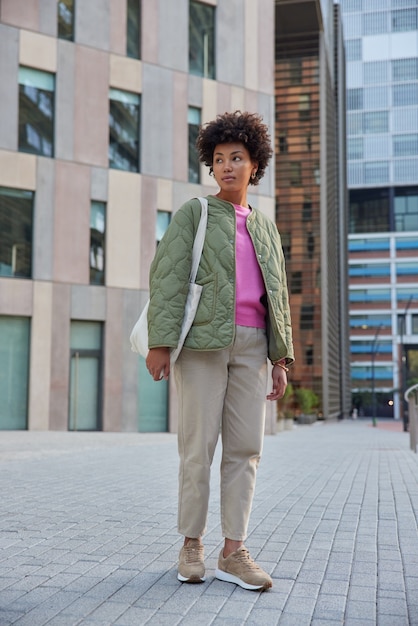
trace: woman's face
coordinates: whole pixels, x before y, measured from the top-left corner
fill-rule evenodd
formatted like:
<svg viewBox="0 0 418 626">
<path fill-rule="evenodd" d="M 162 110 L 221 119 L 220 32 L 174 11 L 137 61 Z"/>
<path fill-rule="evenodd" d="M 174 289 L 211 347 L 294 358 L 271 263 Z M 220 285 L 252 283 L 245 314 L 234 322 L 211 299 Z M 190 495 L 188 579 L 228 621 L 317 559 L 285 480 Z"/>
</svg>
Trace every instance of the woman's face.
<svg viewBox="0 0 418 626">
<path fill-rule="evenodd" d="M 227 192 L 236 192 L 246 190 L 252 174 L 257 171 L 257 163 L 252 161 L 249 152 L 242 142 L 238 142 L 231 143 L 219 144 L 214 149 L 212 170 L 215 178 L 222 191 Z"/>
</svg>

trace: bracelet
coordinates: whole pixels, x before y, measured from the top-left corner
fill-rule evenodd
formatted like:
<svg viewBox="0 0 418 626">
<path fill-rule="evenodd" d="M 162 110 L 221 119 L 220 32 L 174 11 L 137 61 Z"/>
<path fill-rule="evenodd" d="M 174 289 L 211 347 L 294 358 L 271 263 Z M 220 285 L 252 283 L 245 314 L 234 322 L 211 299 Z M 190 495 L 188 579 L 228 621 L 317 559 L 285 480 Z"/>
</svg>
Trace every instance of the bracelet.
<svg viewBox="0 0 418 626">
<path fill-rule="evenodd" d="M 289 370 L 281 361 L 276 361 L 272 362 L 273 367 L 275 366 L 279 366 L 281 368 L 286 372 L 290 371 Z"/>
</svg>

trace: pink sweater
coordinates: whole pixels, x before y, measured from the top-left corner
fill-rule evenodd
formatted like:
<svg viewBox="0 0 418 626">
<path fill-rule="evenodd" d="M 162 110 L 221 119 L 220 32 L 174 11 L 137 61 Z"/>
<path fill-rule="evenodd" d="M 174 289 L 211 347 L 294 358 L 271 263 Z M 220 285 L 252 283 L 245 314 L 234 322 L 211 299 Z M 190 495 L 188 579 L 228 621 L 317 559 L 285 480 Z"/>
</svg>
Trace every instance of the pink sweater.
<svg viewBox="0 0 418 626">
<path fill-rule="evenodd" d="M 262 328 L 266 328 L 266 307 L 261 303 L 261 299 L 265 294 L 265 286 L 261 271 L 257 261 L 252 241 L 246 227 L 246 219 L 251 211 L 250 209 L 239 205 L 234 205 L 236 213 L 236 297 L 235 322 L 237 325 L 250 327 Z"/>
</svg>

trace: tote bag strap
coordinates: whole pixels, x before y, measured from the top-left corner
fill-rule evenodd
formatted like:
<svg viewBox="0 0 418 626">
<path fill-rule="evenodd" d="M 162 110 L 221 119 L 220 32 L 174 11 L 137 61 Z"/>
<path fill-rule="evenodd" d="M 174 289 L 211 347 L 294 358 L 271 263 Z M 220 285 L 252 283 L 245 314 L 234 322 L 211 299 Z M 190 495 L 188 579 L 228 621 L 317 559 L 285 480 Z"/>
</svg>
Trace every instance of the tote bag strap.
<svg viewBox="0 0 418 626">
<path fill-rule="evenodd" d="M 192 264 L 189 282 L 194 283 L 195 282 L 198 269 L 202 253 L 205 237 L 207 224 L 208 202 L 206 198 L 198 197 L 201 205 L 201 215 L 193 246 L 192 257 Z"/>
</svg>

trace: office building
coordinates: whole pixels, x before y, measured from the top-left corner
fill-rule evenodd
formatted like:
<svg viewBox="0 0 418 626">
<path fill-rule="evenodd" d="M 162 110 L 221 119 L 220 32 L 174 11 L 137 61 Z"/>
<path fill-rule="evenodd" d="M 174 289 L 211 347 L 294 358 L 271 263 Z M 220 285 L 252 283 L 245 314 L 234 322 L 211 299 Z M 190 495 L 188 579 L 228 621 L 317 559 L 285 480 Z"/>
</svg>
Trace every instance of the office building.
<svg viewBox="0 0 418 626">
<path fill-rule="evenodd" d="M 411 384 L 418 381 L 418 8 L 416 0 L 341 0 L 347 64 L 347 121 L 348 143 L 350 326 L 353 404 L 362 414 L 404 418 L 403 391 Z"/>
<path fill-rule="evenodd" d="M 312 389 L 319 397 L 323 415 L 327 418 L 349 416 L 350 398 L 347 289 L 347 205 L 345 167 L 345 63 L 339 9 L 327 0 L 276 0 L 276 46 L 275 51 L 276 114 L 276 218 L 283 240 L 289 285 L 296 359 L 290 378 L 294 386 Z"/>
<path fill-rule="evenodd" d="M 0 429 L 36 429 L 121 431 L 176 430 L 175 395 L 172 382 L 154 383 L 146 371 L 144 361 L 130 351 L 129 334 L 148 296 L 148 268 L 158 242 L 174 211 L 188 198 L 215 192 L 214 181 L 197 162 L 194 143 L 198 126 L 220 113 L 237 109 L 258 111 L 274 131 L 274 1 L 243 2 L 239 0 L 165 0 L 142 2 L 134 0 L 0 0 Z M 270 168 L 259 187 L 251 190 L 250 202 L 274 219 L 274 168 Z"/>
</svg>

